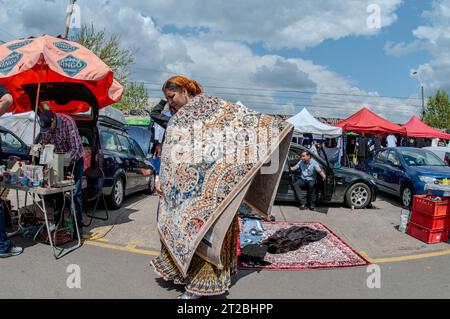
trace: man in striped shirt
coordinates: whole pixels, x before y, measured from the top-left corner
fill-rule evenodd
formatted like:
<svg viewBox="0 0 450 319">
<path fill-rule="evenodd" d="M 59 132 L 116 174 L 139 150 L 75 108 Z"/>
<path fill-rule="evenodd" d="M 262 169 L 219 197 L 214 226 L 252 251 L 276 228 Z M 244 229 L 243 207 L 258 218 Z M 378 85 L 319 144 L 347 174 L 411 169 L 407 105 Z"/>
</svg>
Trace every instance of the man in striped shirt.
<svg viewBox="0 0 450 319">
<path fill-rule="evenodd" d="M 73 168 L 73 175 L 75 184 L 74 201 L 78 226 L 80 230 L 80 234 L 82 234 L 82 179 L 84 167 L 83 154 L 83 147 L 82 140 L 75 122 L 70 116 L 62 114 L 58 114 L 49 110 L 44 110 L 39 114 L 41 129 L 42 141 L 42 145 L 51 144 L 55 146 L 55 152 L 60 153 L 66 153 L 70 154 L 71 171 Z M 63 200 L 61 194 L 53 197 L 54 205 L 54 214 L 55 224 L 58 225 L 63 217 L 61 213 L 62 212 Z"/>
</svg>

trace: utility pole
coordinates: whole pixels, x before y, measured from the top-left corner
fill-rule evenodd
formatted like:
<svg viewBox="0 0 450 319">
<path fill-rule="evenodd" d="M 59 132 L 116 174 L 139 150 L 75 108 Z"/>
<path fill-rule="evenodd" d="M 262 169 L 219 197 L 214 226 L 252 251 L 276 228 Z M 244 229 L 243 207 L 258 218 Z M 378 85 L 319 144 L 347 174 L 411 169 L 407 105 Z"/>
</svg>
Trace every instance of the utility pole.
<svg viewBox="0 0 450 319">
<path fill-rule="evenodd" d="M 67 13 L 65 23 L 65 29 L 64 33 L 63 38 L 67 39 L 68 37 L 70 25 L 71 20 L 74 9 L 74 5 L 76 1 L 77 0 L 69 0 L 67 11 Z"/>
<path fill-rule="evenodd" d="M 426 112 L 425 107 L 424 92 L 424 87 L 421 83 L 421 88 L 422 104 L 422 121 L 425 117 Z"/>
<path fill-rule="evenodd" d="M 419 72 L 416 70 L 410 74 L 418 78 L 419 82 L 420 82 L 421 90 L 422 108 L 422 119 L 420 120 L 423 120 L 425 116 L 426 112 L 425 107 L 424 88 L 423 82 Z"/>
</svg>

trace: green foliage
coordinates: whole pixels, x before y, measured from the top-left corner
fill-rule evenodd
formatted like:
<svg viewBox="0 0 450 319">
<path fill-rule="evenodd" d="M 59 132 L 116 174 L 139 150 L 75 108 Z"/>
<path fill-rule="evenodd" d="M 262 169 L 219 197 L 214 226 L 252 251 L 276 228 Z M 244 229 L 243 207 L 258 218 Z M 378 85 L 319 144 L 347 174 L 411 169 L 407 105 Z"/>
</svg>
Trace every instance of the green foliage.
<svg viewBox="0 0 450 319">
<path fill-rule="evenodd" d="M 422 120 L 428 125 L 436 128 L 445 129 L 450 129 L 450 103 L 449 99 L 448 94 L 442 91 L 437 91 L 436 95 L 429 97 L 426 110 L 425 115 Z"/>
<path fill-rule="evenodd" d="M 129 82 L 125 87 L 125 93 L 121 101 L 114 106 L 123 111 L 136 110 L 142 110 L 146 108 L 148 104 L 149 98 L 147 91 L 143 83 Z"/>
<path fill-rule="evenodd" d="M 106 36 L 105 31 L 96 31 L 93 25 L 89 26 L 83 25 L 76 41 L 92 51 L 113 70 L 114 76 L 124 87 L 124 94 L 122 100 L 114 106 L 122 111 L 127 111 L 133 109 L 140 110 L 147 106 L 149 97 L 143 83 L 129 82 L 130 68 L 134 61 L 134 53 L 132 49 L 122 48 L 120 42 L 120 37 L 114 34 L 109 37 Z"/>
</svg>

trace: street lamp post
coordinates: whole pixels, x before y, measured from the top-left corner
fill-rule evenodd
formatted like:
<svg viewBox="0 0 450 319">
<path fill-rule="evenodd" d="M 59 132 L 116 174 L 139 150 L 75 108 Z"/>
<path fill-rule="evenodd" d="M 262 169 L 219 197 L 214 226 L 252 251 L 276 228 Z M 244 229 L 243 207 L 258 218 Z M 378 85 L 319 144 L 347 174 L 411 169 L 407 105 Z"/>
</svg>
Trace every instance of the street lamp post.
<svg viewBox="0 0 450 319">
<path fill-rule="evenodd" d="M 425 116 L 425 107 L 424 92 L 424 88 L 422 80 L 418 71 L 415 71 L 411 74 L 417 77 L 420 83 L 421 89 L 422 109 L 422 120 Z"/>
<path fill-rule="evenodd" d="M 69 32 L 71 17 L 72 19 L 73 10 L 76 0 L 69 0 L 67 11 L 66 19 L 66 23 L 63 37 L 65 39 L 69 38 L 68 37 Z"/>
</svg>

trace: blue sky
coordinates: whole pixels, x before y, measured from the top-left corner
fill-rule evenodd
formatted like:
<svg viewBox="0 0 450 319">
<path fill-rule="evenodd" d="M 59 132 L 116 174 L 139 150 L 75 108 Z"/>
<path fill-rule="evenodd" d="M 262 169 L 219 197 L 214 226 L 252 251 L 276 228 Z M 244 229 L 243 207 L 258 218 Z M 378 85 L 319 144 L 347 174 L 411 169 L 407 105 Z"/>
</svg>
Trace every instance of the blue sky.
<svg viewBox="0 0 450 319">
<path fill-rule="evenodd" d="M 80 24 L 93 24 L 96 29 L 120 36 L 123 47 L 136 49 L 135 60 L 131 75 L 133 80 L 145 83 L 152 98 L 161 98 L 160 86 L 169 76 L 179 74 L 194 78 L 204 86 L 207 93 L 234 101 L 239 100 L 251 108 L 264 113 L 295 114 L 306 106 L 315 115 L 344 118 L 359 110 L 363 105 L 395 122 L 406 122 L 412 115 L 420 113 L 420 86 L 418 80 L 410 76 L 411 69 L 418 70 L 425 86 L 426 95 L 433 94 L 438 90 L 450 91 L 450 40 L 450 0 L 340 0 L 246 0 L 210 1 L 194 0 L 182 2 L 175 0 L 130 0 L 125 3 L 119 0 L 77 0 L 80 11 Z M 62 33 L 67 1 L 29 0 L 0 0 L 3 9 L 0 13 L 0 39 L 7 41 L 20 37 L 45 34 L 58 35 Z M 380 8 L 381 28 L 373 30 L 367 26 L 368 8 L 373 5 Z M 410 99 L 399 99 L 394 97 L 410 97 Z"/>
<path fill-rule="evenodd" d="M 418 91 L 418 81 L 411 78 L 409 70 L 428 61 L 431 56 L 425 51 L 417 51 L 410 55 L 400 57 L 388 56 L 384 51 L 384 46 L 388 41 L 397 42 L 410 42 L 415 39 L 411 31 L 425 22 L 421 15 L 424 10 L 430 8 L 430 1 L 408 1 L 408 5 L 404 3 L 396 13 L 399 19 L 376 35 L 367 37 L 362 36 L 350 37 L 338 40 L 328 40 L 317 47 L 301 52 L 295 52 L 291 54 L 299 54 L 303 58 L 312 60 L 318 64 L 329 66 L 332 70 L 351 79 L 357 86 L 366 91 L 377 91 L 384 96 L 408 96 L 413 92 Z"/>
<path fill-rule="evenodd" d="M 366 91 L 377 91 L 381 96 L 408 97 L 412 94 L 420 92 L 420 82 L 410 76 L 410 70 L 430 60 L 430 54 L 424 50 L 416 51 L 409 55 L 399 57 L 387 55 L 384 50 L 386 43 L 390 41 L 395 43 L 404 42 L 411 42 L 415 40 L 412 31 L 427 21 L 422 17 L 422 13 L 431 8 L 431 2 L 415 0 L 402 4 L 396 12 L 398 20 L 388 27 L 382 29 L 380 33 L 372 36 L 350 36 L 336 40 L 329 39 L 315 47 L 302 50 L 295 49 L 270 51 L 264 48 L 262 43 L 251 45 L 252 50 L 258 55 L 275 54 L 288 58 L 303 58 L 324 66 L 346 78 L 353 84 Z"/>
</svg>

